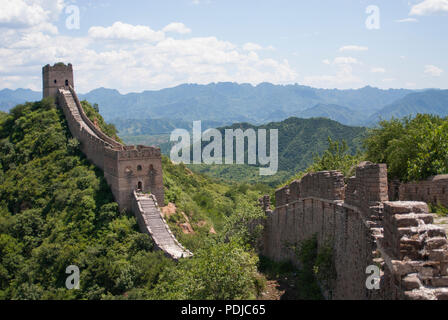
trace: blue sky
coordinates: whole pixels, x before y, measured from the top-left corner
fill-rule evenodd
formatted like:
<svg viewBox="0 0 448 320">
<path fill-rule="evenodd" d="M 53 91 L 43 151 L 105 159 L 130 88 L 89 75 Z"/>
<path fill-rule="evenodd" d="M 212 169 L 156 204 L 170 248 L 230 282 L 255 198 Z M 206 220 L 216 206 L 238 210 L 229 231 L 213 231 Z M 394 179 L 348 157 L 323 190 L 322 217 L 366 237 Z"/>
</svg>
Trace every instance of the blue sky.
<svg viewBox="0 0 448 320">
<path fill-rule="evenodd" d="M 114 88 L 126 92 L 165 88 L 187 82 L 204 83 L 223 81 L 248 82 L 254 84 L 266 81 L 282 84 L 296 83 L 325 88 L 357 88 L 369 85 L 384 88 L 448 88 L 448 0 L 376 1 L 323 0 L 319 1 L 187 0 L 139 1 L 0 0 L 2 10 L 0 17 L 0 88 L 28 87 L 40 91 L 41 65 L 62 61 L 73 63 L 75 70 L 75 84 L 81 93 L 100 87 Z M 79 10 L 79 30 L 74 22 L 74 7 Z M 365 26 L 368 19 L 373 19 L 374 28 Z M 367 13 L 367 7 L 374 7 Z"/>
</svg>

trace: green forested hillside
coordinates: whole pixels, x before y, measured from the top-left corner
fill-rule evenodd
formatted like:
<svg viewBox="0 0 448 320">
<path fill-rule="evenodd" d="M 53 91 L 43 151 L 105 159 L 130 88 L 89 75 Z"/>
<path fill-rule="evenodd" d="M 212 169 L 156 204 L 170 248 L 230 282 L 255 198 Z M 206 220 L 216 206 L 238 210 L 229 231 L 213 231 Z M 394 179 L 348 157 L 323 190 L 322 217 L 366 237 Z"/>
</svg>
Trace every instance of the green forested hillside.
<svg viewBox="0 0 448 320">
<path fill-rule="evenodd" d="M 257 129 L 278 129 L 278 157 L 279 171 L 275 176 L 267 177 L 260 177 L 257 168 L 244 165 L 240 166 L 230 165 L 232 166 L 218 165 L 209 166 L 205 165 L 193 165 L 189 166 L 192 170 L 205 173 L 217 177 L 235 181 L 262 182 L 274 185 L 284 180 L 288 177 L 300 171 L 304 170 L 313 163 L 315 157 L 322 154 L 329 146 L 328 138 L 337 141 L 346 141 L 349 154 L 355 154 L 362 146 L 362 141 L 366 133 L 366 129 L 362 127 L 352 127 L 343 125 L 335 121 L 324 118 L 319 118 L 303 119 L 292 117 L 280 122 L 272 122 L 266 125 L 256 126 L 246 123 L 238 123 L 228 127 L 220 128 L 223 138 L 225 129 L 240 129 L 245 130 L 249 128 Z M 170 150 L 165 145 L 161 150 Z M 266 142 L 269 146 L 269 134 Z"/>
<path fill-rule="evenodd" d="M 225 299 L 254 298 L 260 290 L 256 256 L 252 246 L 255 234 L 248 229 L 248 221 L 263 214 L 254 204 L 259 192 L 248 187 L 219 184 L 194 174 L 182 166 L 174 166 L 165 157 L 164 170 L 167 201 L 174 201 L 179 211 L 169 220 L 180 239 L 195 255 L 190 259 L 184 259 L 176 263 L 163 256 L 162 252 L 154 252 L 151 239 L 138 231 L 136 220 L 131 213 L 119 212 L 101 172 L 88 162 L 79 150 L 78 142 L 71 138 L 61 111 L 56 108 L 52 100 L 46 99 L 39 102 L 20 105 L 12 109 L 9 115 L 0 114 L 0 299 L 185 299 Z M 80 268 L 80 290 L 66 290 L 65 283 L 67 276 L 65 270 L 71 264 Z M 182 236 L 177 227 L 183 216 L 180 211 L 186 212 L 195 234 Z M 102 122 L 101 116 L 93 109 L 93 115 Z M 211 227 L 215 228 L 216 234 L 208 232 Z"/>
</svg>

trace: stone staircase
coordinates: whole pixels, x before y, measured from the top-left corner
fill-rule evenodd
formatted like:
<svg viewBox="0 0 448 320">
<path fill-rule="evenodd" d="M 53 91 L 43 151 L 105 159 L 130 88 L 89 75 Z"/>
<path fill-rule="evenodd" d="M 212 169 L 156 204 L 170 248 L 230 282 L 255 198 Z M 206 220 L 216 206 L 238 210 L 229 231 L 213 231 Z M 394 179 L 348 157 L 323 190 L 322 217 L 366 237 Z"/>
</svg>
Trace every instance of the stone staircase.
<svg viewBox="0 0 448 320">
<path fill-rule="evenodd" d="M 81 116 L 78 108 L 72 94 L 69 90 L 61 88 L 59 91 L 64 97 L 66 101 L 67 105 L 70 110 L 71 113 L 76 120 L 81 124 L 82 130 L 86 131 L 91 135 L 97 138 L 97 139 L 101 139 L 85 122 L 82 118 Z"/>
<path fill-rule="evenodd" d="M 141 230 L 146 233 L 149 233 L 154 241 L 157 248 L 165 252 L 170 257 L 176 260 L 183 258 L 192 256 L 192 253 L 180 244 L 172 233 L 166 221 L 162 216 L 154 196 L 140 193 L 135 191 L 134 196 L 137 217 Z"/>
</svg>

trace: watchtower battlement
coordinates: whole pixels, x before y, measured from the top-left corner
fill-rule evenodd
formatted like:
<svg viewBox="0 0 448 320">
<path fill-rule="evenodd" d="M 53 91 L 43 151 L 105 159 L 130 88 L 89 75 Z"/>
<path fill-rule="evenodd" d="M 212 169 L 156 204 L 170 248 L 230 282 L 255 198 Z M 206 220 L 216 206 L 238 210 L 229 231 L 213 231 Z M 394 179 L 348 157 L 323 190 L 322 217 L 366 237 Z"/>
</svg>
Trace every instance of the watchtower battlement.
<svg viewBox="0 0 448 320">
<path fill-rule="evenodd" d="M 64 63 L 57 63 L 52 66 L 48 65 L 44 66 L 42 71 L 43 87 L 43 98 L 51 96 L 57 98 L 59 88 L 66 88 L 70 87 L 74 88 L 74 84 L 73 69 L 72 64 L 65 65 Z"/>
<path fill-rule="evenodd" d="M 109 185 L 116 201 L 121 209 L 132 210 L 132 202 L 134 190 L 145 193 L 151 192 L 156 198 L 159 205 L 164 205 L 163 177 L 160 148 L 140 145 L 134 146 L 126 146 L 106 135 L 89 119 L 85 113 L 74 89 L 73 68 L 71 64 L 57 63 L 53 66 L 47 65 L 43 67 L 43 97 L 55 97 L 58 105 L 64 112 L 71 133 L 80 143 L 81 150 L 92 163 L 103 170 L 105 178 Z"/>
</svg>

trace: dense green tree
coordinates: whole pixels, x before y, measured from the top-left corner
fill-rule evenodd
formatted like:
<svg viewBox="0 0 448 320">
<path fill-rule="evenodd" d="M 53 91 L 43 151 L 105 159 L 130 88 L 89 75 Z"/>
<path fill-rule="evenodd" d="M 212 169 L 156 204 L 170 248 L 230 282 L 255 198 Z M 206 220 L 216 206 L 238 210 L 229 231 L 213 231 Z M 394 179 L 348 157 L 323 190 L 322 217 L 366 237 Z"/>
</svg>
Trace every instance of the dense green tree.
<svg viewBox="0 0 448 320">
<path fill-rule="evenodd" d="M 368 159 L 373 162 L 383 163 L 387 163 L 390 178 L 397 178 L 403 181 L 421 180 L 433 175 L 448 173 L 448 118 L 442 118 L 437 116 L 425 114 L 418 114 L 415 118 L 408 117 L 401 119 L 394 119 L 387 121 L 381 121 L 378 127 L 371 130 L 365 141 L 365 146 Z"/>
</svg>

